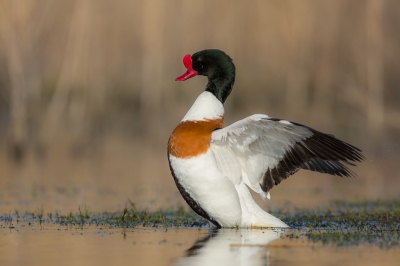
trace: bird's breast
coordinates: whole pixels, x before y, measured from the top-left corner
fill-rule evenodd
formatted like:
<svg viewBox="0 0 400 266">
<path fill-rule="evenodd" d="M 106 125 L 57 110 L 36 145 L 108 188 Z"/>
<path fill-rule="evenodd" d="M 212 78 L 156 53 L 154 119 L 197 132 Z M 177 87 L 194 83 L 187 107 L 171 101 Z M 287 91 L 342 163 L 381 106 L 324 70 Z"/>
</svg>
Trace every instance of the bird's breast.
<svg viewBox="0 0 400 266">
<path fill-rule="evenodd" d="M 223 128 L 223 117 L 217 119 L 208 120 L 192 121 L 184 121 L 179 124 L 174 130 L 170 137 L 168 145 L 168 149 L 169 153 L 175 157 L 180 158 L 189 158 L 198 156 L 207 152 L 210 147 L 210 143 L 212 132 L 216 129 Z"/>
</svg>

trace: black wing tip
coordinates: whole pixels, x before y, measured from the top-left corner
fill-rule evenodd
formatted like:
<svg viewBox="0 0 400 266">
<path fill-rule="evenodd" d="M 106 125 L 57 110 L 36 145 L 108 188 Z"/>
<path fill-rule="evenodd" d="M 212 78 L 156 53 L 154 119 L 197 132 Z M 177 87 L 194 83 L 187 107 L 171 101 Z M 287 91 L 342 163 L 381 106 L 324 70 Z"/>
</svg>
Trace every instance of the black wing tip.
<svg viewBox="0 0 400 266">
<path fill-rule="evenodd" d="M 334 160 L 339 160 L 343 162 L 347 161 L 348 162 L 361 162 L 367 158 L 362 154 L 362 150 L 348 143 L 330 135 L 323 133 L 313 129 L 310 129 L 313 134 L 312 136 L 302 141 L 308 146 L 312 146 L 316 147 L 316 150 L 322 150 L 323 154 L 329 157 L 325 159 Z"/>
<path fill-rule="evenodd" d="M 352 178 L 358 178 L 357 174 L 343 164 L 356 166 L 355 162 L 361 162 L 367 158 L 362 154 L 362 150 L 348 143 L 337 138 L 333 135 L 324 133 L 304 125 L 283 119 L 269 117 L 263 119 L 276 122 L 286 121 L 295 126 L 303 127 L 310 131 L 311 135 L 292 145 L 284 156 L 274 168 L 268 170 L 264 175 L 263 182 L 260 184 L 263 191 L 268 192 L 276 185 L 296 172 L 300 169 L 304 169 L 336 176 Z"/>
<path fill-rule="evenodd" d="M 333 141 L 332 145 L 333 144 L 336 145 L 341 146 L 348 152 L 349 158 L 346 158 L 347 160 L 356 162 L 360 162 L 366 159 L 366 157 L 362 154 L 362 150 L 353 145 L 341 140 L 337 138 L 333 135 L 332 134 L 324 133 L 305 125 L 287 120 L 285 119 L 276 118 L 272 117 L 267 117 L 269 118 L 264 118 L 264 119 L 277 122 L 284 121 L 286 121 L 296 126 L 298 126 L 306 128 L 312 132 L 313 134 L 314 135 L 310 137 L 317 136 L 324 138 L 322 139 L 327 139 Z"/>
</svg>

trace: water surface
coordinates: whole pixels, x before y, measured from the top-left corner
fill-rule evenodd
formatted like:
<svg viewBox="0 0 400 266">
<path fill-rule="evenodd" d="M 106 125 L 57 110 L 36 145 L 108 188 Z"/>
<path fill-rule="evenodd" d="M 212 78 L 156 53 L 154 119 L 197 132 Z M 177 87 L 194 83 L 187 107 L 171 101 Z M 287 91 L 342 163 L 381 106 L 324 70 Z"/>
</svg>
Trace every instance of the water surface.
<svg viewBox="0 0 400 266">
<path fill-rule="evenodd" d="M 177 226 L 159 224 L 155 227 L 135 225 L 134 227 L 86 224 L 39 223 L 37 216 L 40 212 L 45 218 L 75 214 L 85 210 L 91 215 L 116 212 L 120 214 L 124 208 L 133 204 L 137 209 L 153 213 L 159 210 L 176 210 L 180 206 L 187 210 L 186 203 L 182 200 L 170 174 L 164 150 L 154 150 L 137 142 L 116 138 L 109 138 L 98 152 L 94 152 L 92 156 L 78 156 L 65 153 L 61 143 L 43 159 L 31 153 L 21 165 L 10 162 L 5 153 L 0 153 L 0 217 L 0 265 L 225 265 L 397 265 L 400 260 L 400 251 L 398 245 L 398 225 L 385 224 L 380 218 L 393 210 L 386 208 L 382 209 L 377 205 L 367 205 L 352 209 L 351 202 L 375 202 L 379 199 L 392 200 L 399 206 L 398 165 L 399 158 L 390 154 L 375 156 L 366 154 L 367 160 L 355 168 L 359 178 L 339 178 L 301 170 L 271 191 L 271 200 L 263 201 L 255 194 L 255 199 L 260 206 L 296 226 L 296 230 L 278 231 L 240 230 L 226 229 L 215 232 L 205 225 L 188 228 L 188 223 Z M 329 217 L 329 209 L 335 200 L 344 203 L 341 211 L 349 211 L 351 220 L 346 220 L 360 239 L 349 244 L 340 240 L 345 229 L 340 222 L 331 235 L 324 235 L 324 218 L 317 218 L 312 226 L 302 227 L 302 222 L 324 212 Z M 378 236 L 378 241 L 366 241 L 366 234 L 375 232 L 376 221 L 357 223 L 364 219 L 357 216 L 364 208 L 373 213 L 380 210 L 375 219 L 383 222 L 387 232 Z M 22 216 L 27 213 L 35 213 L 33 220 L 17 220 L 17 215 Z M 12 226 L 4 217 L 12 217 Z M 318 228 L 310 236 L 309 229 Z M 298 215 L 300 209 L 305 211 L 302 215 Z"/>
<path fill-rule="evenodd" d="M 269 230 L 227 229 L 219 230 L 192 228 L 126 228 L 106 228 L 99 226 L 92 226 L 81 228 L 50 225 L 26 224 L 21 224 L 12 229 L 3 226 L 0 230 L 0 252 L 2 265 L 396 265 L 400 259 L 399 249 L 384 249 L 371 245 L 365 245 L 338 247 L 334 245 L 326 245 L 310 242 L 301 232 L 289 230 L 283 232 L 279 230 Z M 300 238 L 289 238 L 285 235 L 292 234 L 299 234 Z"/>
</svg>

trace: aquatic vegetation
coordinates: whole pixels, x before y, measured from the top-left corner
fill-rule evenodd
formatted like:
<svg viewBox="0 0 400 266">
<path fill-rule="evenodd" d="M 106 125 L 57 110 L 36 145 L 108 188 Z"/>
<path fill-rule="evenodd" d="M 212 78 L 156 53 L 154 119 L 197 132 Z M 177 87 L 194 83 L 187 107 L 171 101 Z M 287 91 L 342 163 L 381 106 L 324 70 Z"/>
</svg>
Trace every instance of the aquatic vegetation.
<svg viewBox="0 0 400 266">
<path fill-rule="evenodd" d="M 310 210 L 306 209 L 302 210 L 297 210 L 292 213 L 287 213 L 283 212 L 279 213 L 279 217 L 285 221 L 290 227 L 299 229 L 304 228 L 326 230 L 326 229 L 335 230 L 357 230 L 396 231 L 400 230 L 400 202 L 396 201 L 389 201 L 384 204 L 379 202 L 364 202 L 358 203 L 354 202 L 346 203 L 341 202 L 339 203 L 334 202 L 329 208 L 324 209 Z"/>
<path fill-rule="evenodd" d="M 46 219 L 43 214 L 43 209 L 39 209 L 35 212 L 26 212 L 21 215 L 18 211 L 0 216 L 0 224 L 7 226 L 12 225 L 18 221 L 19 223 L 23 222 L 29 225 L 39 224 L 40 226 L 48 224 L 81 228 L 87 226 L 98 226 L 108 228 L 122 228 L 145 227 L 203 227 L 208 226 L 208 221 L 200 217 L 192 211 L 188 211 L 181 207 L 174 210 L 159 210 L 155 212 L 149 212 L 146 210 L 137 210 L 133 204 L 129 208 L 125 207 L 122 211 L 112 212 L 92 213 L 85 206 L 83 209 L 79 207 L 77 212 L 70 212 L 65 215 L 57 213 L 48 213 Z"/>
<path fill-rule="evenodd" d="M 400 201 L 380 201 L 340 202 L 332 202 L 328 207 L 317 209 L 299 209 L 292 211 L 279 210 L 271 213 L 284 221 L 292 228 L 286 230 L 282 233 L 281 238 L 305 238 L 312 242 L 319 242 L 325 244 L 332 244 L 340 246 L 346 246 L 362 244 L 372 244 L 384 248 L 400 247 L 399 233 L 400 229 Z M 81 229 L 93 226 L 100 227 L 98 229 L 117 228 L 154 227 L 167 229 L 171 227 L 190 227 L 199 228 L 210 227 L 209 222 L 196 214 L 192 210 L 188 210 L 181 206 L 177 208 L 150 212 L 145 209 L 139 211 L 132 202 L 121 211 L 111 212 L 94 212 L 85 206 L 79 207 L 77 211 L 66 214 L 48 213 L 45 217 L 43 208 L 39 208 L 34 212 L 27 212 L 23 213 L 17 210 L 0 216 L 0 227 L 16 231 L 22 224 L 44 227 L 57 224 L 60 227 Z"/>
<path fill-rule="evenodd" d="M 298 210 L 293 213 L 280 213 L 279 217 L 295 230 L 290 234 L 286 234 L 286 237 L 292 238 L 293 236 L 304 234 L 307 239 L 313 242 L 321 242 L 325 244 L 336 244 L 339 246 L 345 246 L 369 243 L 384 248 L 400 246 L 399 234 L 400 230 L 400 201 L 380 201 L 342 202 L 333 202 L 329 208 L 318 210 Z"/>
<path fill-rule="evenodd" d="M 313 242 L 317 242 L 321 241 L 322 243 L 327 244 L 333 243 L 339 246 L 346 246 L 362 244 L 367 243 L 376 245 L 382 248 L 388 248 L 396 246 L 400 247 L 398 231 L 392 231 L 358 230 L 332 231 L 317 231 L 313 230 L 306 233 L 307 238 Z"/>
</svg>

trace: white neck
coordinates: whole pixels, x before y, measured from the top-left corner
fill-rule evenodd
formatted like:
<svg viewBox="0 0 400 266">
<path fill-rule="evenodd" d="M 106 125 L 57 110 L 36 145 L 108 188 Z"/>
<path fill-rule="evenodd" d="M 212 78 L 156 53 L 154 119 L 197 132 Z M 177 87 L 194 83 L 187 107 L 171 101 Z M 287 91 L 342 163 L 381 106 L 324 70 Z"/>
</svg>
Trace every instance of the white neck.
<svg viewBox="0 0 400 266">
<path fill-rule="evenodd" d="M 182 120 L 183 121 L 194 121 L 210 119 L 217 119 L 221 118 L 224 114 L 224 108 L 222 103 L 211 93 L 207 91 L 200 94 L 192 106 Z"/>
</svg>

